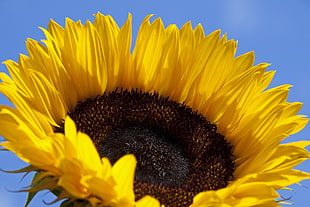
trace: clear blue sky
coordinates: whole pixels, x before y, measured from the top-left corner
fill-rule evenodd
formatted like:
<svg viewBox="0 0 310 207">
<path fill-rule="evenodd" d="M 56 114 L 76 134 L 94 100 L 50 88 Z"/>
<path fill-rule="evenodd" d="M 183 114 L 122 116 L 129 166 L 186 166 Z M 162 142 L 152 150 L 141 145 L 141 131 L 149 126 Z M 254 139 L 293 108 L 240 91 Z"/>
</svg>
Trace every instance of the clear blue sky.
<svg viewBox="0 0 310 207">
<path fill-rule="evenodd" d="M 46 27 L 50 18 L 63 25 L 65 18 L 69 17 L 75 20 L 82 20 L 93 19 L 92 14 L 99 12 L 112 15 L 118 24 L 122 25 L 126 20 L 128 12 L 133 13 L 133 28 L 135 35 L 144 16 L 151 13 L 162 18 L 166 25 L 174 23 L 180 26 L 190 20 L 194 26 L 201 22 L 207 34 L 216 29 L 222 29 L 223 33 L 228 33 L 228 38 L 238 40 L 239 44 L 238 55 L 253 50 L 256 54 L 256 63 L 265 62 L 272 63 L 269 70 L 277 70 L 272 86 L 288 83 L 294 85 L 289 96 L 289 101 L 298 101 L 306 103 L 300 113 L 310 115 L 310 67 L 309 63 L 310 57 L 310 0 L 283 0 L 279 1 L 261 0 L 178 0 L 130 0 L 116 0 L 112 1 L 102 0 L 55 0 L 51 1 L 37 0 L 0 0 L 0 62 L 9 59 L 17 60 L 19 53 L 26 53 L 25 46 L 25 39 L 30 37 L 37 40 L 43 39 L 42 31 L 38 27 Z M 0 196 L 1 206 L 8 207 L 22 207 L 26 199 L 26 193 L 16 193 L 8 191 L 19 190 L 29 184 L 30 175 L 22 181 L 22 174 L 8 174 L 0 172 Z M 285 193 L 287 197 L 291 196 L 291 201 L 295 202 L 295 206 L 300 207 L 307 206 L 310 202 L 310 180 L 300 183 L 305 186 L 294 185 L 294 192 Z M 13 170 L 26 166 L 10 152 L 0 152 L 0 168 L 8 170 Z M 310 141 L 310 125 L 301 132 L 292 136 L 288 140 L 292 141 L 304 139 Z M 41 193 L 29 207 L 42 206 L 42 201 L 51 202 L 54 198 L 45 193 Z M 310 162 L 306 161 L 297 168 L 310 172 Z M 6 105 L 10 103 L 0 95 L 0 105 Z M 5 71 L 3 63 L 0 70 Z M 54 203 L 51 207 L 58 206 Z"/>
</svg>

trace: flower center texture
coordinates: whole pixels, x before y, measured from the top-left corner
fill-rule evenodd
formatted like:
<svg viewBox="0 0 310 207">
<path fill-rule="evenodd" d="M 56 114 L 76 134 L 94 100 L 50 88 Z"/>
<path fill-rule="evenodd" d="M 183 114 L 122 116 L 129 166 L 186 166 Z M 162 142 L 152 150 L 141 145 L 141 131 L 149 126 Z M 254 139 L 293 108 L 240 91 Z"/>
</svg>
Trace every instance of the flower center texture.
<svg viewBox="0 0 310 207">
<path fill-rule="evenodd" d="M 189 206 L 197 193 L 209 190 L 216 190 L 225 187 L 232 178 L 234 170 L 234 164 L 232 152 L 232 147 L 221 134 L 217 133 L 216 125 L 210 123 L 207 119 L 184 104 L 173 101 L 156 93 L 147 93 L 137 90 L 130 90 L 117 89 L 113 91 L 85 101 L 78 104 L 73 112 L 68 115 L 75 121 L 78 130 L 88 134 L 92 139 L 101 157 L 108 157 L 112 164 L 125 154 L 134 154 L 137 160 L 137 166 L 135 174 L 134 189 L 136 201 L 146 195 L 150 195 L 154 197 L 167 207 L 178 207 Z"/>
</svg>

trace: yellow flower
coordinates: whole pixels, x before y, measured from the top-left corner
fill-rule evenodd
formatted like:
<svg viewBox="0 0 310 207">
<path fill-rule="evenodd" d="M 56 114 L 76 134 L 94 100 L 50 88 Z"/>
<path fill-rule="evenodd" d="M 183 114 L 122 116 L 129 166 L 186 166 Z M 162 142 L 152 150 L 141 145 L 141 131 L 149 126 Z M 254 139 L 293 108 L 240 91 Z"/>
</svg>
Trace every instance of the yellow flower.
<svg viewBox="0 0 310 207">
<path fill-rule="evenodd" d="M 0 133 L 7 141 L 0 144 L 30 165 L 18 172 L 36 171 L 29 192 L 28 204 L 36 192 L 47 188 L 57 196 L 57 200 L 65 199 L 62 206 L 144 206 L 156 207 L 162 205 L 169 207 L 246 206 L 277 206 L 278 190 L 304 179 L 310 179 L 310 174 L 292 168 L 310 157 L 305 147 L 310 145 L 310 141 L 281 144 L 282 140 L 299 131 L 308 123 L 306 116 L 297 115 L 302 103 L 290 103 L 286 101 L 290 84 L 267 89 L 275 71 L 265 71 L 268 65 L 264 63 L 254 66 L 254 53 L 250 52 L 235 58 L 236 42 L 216 31 L 206 36 L 200 24 L 193 30 L 189 22 L 179 29 L 173 24 L 165 28 L 159 18 L 150 23 L 151 14 L 143 20 L 132 53 L 131 48 L 131 14 L 120 29 L 112 18 L 98 13 L 93 23 L 82 24 L 68 19 L 64 28 L 51 20 L 47 30 L 42 28 L 46 37 L 43 44 L 29 38 L 26 45 L 30 57 L 21 54 L 18 63 L 7 59 L 5 63 L 11 76 L 1 73 L 0 90 L 16 107 L 0 106 Z"/>
</svg>

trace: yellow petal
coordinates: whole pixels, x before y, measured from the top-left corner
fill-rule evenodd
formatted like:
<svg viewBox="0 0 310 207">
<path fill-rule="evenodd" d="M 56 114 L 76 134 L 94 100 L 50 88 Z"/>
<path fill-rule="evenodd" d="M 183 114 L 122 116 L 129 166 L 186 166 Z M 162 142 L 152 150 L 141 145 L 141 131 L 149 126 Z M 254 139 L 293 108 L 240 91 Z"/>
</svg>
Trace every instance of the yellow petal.
<svg viewBox="0 0 310 207">
<path fill-rule="evenodd" d="M 117 184 L 115 188 L 116 191 L 121 201 L 121 203 L 125 204 L 126 203 L 130 204 L 135 201 L 134 200 L 133 186 L 134 176 L 136 164 L 136 160 L 134 156 L 132 155 L 126 155 L 121 158 L 113 165 L 112 172 L 113 172 L 113 176 Z"/>
</svg>

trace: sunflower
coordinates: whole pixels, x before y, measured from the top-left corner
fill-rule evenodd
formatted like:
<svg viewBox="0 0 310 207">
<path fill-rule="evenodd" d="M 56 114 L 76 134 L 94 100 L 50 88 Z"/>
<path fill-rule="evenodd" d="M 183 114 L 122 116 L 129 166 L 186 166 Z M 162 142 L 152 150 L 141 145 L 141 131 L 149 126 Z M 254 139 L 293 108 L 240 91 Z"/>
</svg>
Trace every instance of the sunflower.
<svg viewBox="0 0 310 207">
<path fill-rule="evenodd" d="M 160 18 L 150 22 L 151 15 L 147 16 L 141 24 L 133 51 L 131 51 L 132 32 L 131 15 L 120 29 L 111 17 L 97 13 L 93 23 L 88 21 L 84 24 L 67 19 L 64 28 L 51 20 L 47 29 L 42 28 L 46 38 L 41 43 L 29 38 L 26 44 L 29 56 L 20 55 L 18 63 L 10 60 L 5 61 L 9 74 L 1 73 L 0 91 L 14 104 L 14 108 L 2 105 L 0 109 L 0 133 L 7 140 L 1 143 L 2 149 L 11 150 L 29 166 L 15 172 L 35 172 L 31 185 L 27 190 L 29 194 L 26 206 L 37 192 L 46 189 L 58 197 L 54 201 L 63 200 L 62 206 L 151 206 L 181 207 L 234 206 L 278 206 L 281 199 L 277 191 L 302 180 L 310 178 L 310 174 L 292 168 L 310 157 L 305 147 L 309 145 L 310 141 L 303 141 L 281 144 L 284 139 L 302 129 L 308 122 L 307 116 L 297 115 L 303 104 L 286 102 L 290 84 L 267 89 L 275 71 L 266 71 L 267 63 L 254 65 L 254 52 L 235 57 L 237 44 L 218 31 L 205 35 L 201 24 L 194 28 L 188 22 L 180 30 L 174 25 L 164 26 Z"/>
</svg>

